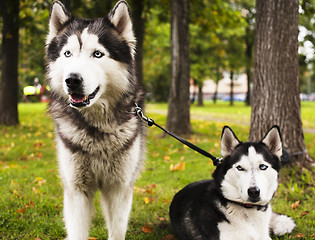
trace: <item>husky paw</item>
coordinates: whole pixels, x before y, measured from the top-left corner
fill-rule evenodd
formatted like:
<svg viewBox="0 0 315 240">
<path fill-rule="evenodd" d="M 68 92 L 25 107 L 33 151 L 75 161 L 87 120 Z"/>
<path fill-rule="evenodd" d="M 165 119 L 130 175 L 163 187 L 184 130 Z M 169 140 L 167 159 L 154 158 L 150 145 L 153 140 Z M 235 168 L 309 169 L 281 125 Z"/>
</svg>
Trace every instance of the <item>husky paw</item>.
<svg viewBox="0 0 315 240">
<path fill-rule="evenodd" d="M 293 219 L 285 215 L 281 215 L 274 213 L 273 212 L 270 224 L 270 228 L 275 235 L 281 236 L 287 233 L 291 233 L 296 226 L 296 225 Z"/>
</svg>

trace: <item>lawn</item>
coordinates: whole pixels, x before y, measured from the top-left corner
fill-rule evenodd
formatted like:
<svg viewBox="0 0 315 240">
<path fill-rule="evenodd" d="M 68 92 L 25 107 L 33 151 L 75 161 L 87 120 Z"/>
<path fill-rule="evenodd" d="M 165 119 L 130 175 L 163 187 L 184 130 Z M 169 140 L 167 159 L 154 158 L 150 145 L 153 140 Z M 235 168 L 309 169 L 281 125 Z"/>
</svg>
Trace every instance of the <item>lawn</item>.
<svg viewBox="0 0 315 240">
<path fill-rule="evenodd" d="M 52 122 L 46 113 L 46 105 L 35 103 L 33 104 L 19 104 L 20 123 L 18 127 L 0 127 L 0 150 L 0 239 L 65 239 L 65 233 L 62 214 L 63 202 L 63 190 L 58 171 L 58 165 L 55 154 L 54 127 Z M 147 160 L 134 189 L 134 200 L 126 239 L 148 239 L 152 240 L 173 239 L 168 214 L 168 209 L 174 194 L 188 183 L 210 177 L 214 167 L 209 160 L 187 148 L 169 137 L 162 138 L 161 131 L 155 127 L 150 127 L 148 131 Z M 314 175 L 309 171 L 305 170 L 301 171 L 295 168 L 284 168 L 281 172 L 280 184 L 276 195 L 273 201 L 273 210 L 292 216 L 298 225 L 294 232 L 279 239 L 315 239 L 315 190 Z M 216 105 L 208 103 L 203 107 L 192 106 L 191 113 L 194 133 L 188 140 L 218 156 L 221 130 L 225 124 L 229 124 L 241 140 L 246 140 L 249 132 L 250 108 L 238 103 L 232 108 L 226 103 L 221 102 Z M 91 227 L 90 235 L 91 239 L 106 239 L 107 235 L 104 222 L 99 205 L 99 195 L 95 198 L 96 214 Z M 166 104 L 147 104 L 147 115 L 152 118 L 161 125 L 165 126 L 167 108 Z M 315 129 L 315 103 L 302 103 L 302 116 L 305 129 Z M 306 144 L 311 155 L 315 158 L 315 134 L 306 132 L 305 137 Z"/>
</svg>

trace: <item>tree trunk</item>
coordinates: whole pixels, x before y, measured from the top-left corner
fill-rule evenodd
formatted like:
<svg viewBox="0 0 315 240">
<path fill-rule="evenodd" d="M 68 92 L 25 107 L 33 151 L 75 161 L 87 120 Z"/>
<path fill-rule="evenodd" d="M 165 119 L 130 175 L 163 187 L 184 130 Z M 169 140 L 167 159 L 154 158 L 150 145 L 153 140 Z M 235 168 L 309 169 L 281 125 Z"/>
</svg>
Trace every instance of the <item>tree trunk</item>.
<svg viewBox="0 0 315 240">
<path fill-rule="evenodd" d="M 3 20 L 2 39 L 2 68 L 1 66 L 2 75 L 0 99 L 0 124 L 9 125 L 16 125 L 19 123 L 18 116 L 18 111 L 17 107 L 18 103 L 18 54 L 19 32 L 19 0 L 1 0 L 1 7 Z"/>
<path fill-rule="evenodd" d="M 189 84 L 190 75 L 189 54 L 189 0 L 172 0 L 171 3 L 171 78 L 170 91 L 168 105 L 169 103 L 167 121 L 167 128 L 171 131 L 179 135 L 191 133 L 190 117 Z"/>
<path fill-rule="evenodd" d="M 203 86 L 203 82 L 199 82 L 198 85 L 198 98 L 197 105 L 199 106 L 203 106 L 203 94 L 202 90 Z"/>
<path fill-rule="evenodd" d="M 143 9 L 144 5 L 143 0 L 133 0 L 132 2 L 131 0 L 132 6 L 133 26 L 134 26 L 135 36 L 137 40 L 136 51 L 135 61 L 136 63 L 136 75 L 139 82 L 142 83 L 143 81 L 143 46 L 144 36 L 145 24 L 145 20 L 143 17 Z"/>
<path fill-rule="evenodd" d="M 215 82 L 216 86 L 215 84 L 215 90 L 213 98 L 213 103 L 216 104 L 218 91 L 218 86 L 221 75 L 220 72 L 218 64 L 216 67 L 216 73 L 215 77 L 216 76 Z"/>
<path fill-rule="evenodd" d="M 298 19 L 299 15 L 298 10 L 299 4 L 298 0 L 286 1 L 288 0 L 256 0 L 256 22 L 255 45 L 255 52 L 254 75 L 252 101 L 251 124 L 249 140 L 254 141 L 260 140 L 271 126 L 275 124 L 279 125 L 282 133 L 283 145 L 290 151 L 293 162 L 301 161 L 306 164 L 304 160 L 309 157 L 306 153 L 306 147 L 304 141 L 301 118 L 301 110 L 299 94 L 299 76 L 298 53 Z"/>
<path fill-rule="evenodd" d="M 234 104 L 234 72 L 232 69 L 230 72 L 230 81 L 231 79 L 230 88 L 230 106 L 233 106 Z"/>
<path fill-rule="evenodd" d="M 245 102 L 247 106 L 250 106 L 251 102 L 251 89 L 250 84 L 252 80 L 251 79 L 251 71 L 250 67 L 246 66 L 247 83 L 247 90 Z"/>
</svg>

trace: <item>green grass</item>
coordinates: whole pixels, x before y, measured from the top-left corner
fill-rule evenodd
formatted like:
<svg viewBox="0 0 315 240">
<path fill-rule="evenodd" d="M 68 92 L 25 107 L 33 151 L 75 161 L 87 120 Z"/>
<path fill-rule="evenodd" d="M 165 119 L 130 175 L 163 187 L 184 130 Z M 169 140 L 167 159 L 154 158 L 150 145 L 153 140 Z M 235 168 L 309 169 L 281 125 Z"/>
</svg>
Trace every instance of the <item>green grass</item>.
<svg viewBox="0 0 315 240">
<path fill-rule="evenodd" d="M 62 212 L 63 204 L 63 190 L 58 171 L 58 165 L 55 154 L 54 127 L 52 122 L 45 112 L 45 104 L 19 104 L 20 125 L 16 127 L 0 127 L 0 150 L 0 239 L 63 239 L 65 235 Z M 196 153 L 169 137 L 161 138 L 161 130 L 151 126 L 148 130 L 147 158 L 144 169 L 136 183 L 132 210 L 126 239 L 161 239 L 173 233 L 169 223 L 168 209 L 174 194 L 188 183 L 210 177 L 214 167 L 209 160 Z M 315 188 L 314 177 L 310 171 L 301 171 L 295 168 L 284 168 L 281 172 L 281 177 L 279 187 L 273 203 L 273 210 L 292 216 L 298 225 L 294 232 L 281 238 L 273 237 L 273 239 L 314 239 L 315 229 Z M 187 139 L 214 154 L 219 155 L 221 129 L 225 124 L 229 124 L 240 139 L 246 140 L 249 130 L 250 108 L 236 102 L 236 107 L 231 107 L 226 103 L 221 102 L 216 105 L 208 103 L 203 107 L 192 106 L 192 123 L 195 134 Z M 96 214 L 91 227 L 90 236 L 99 239 L 106 239 L 107 235 L 104 222 L 99 205 L 99 195 L 95 198 Z M 147 104 L 147 114 L 161 125 L 165 125 L 167 104 Z M 302 115 L 304 127 L 315 128 L 315 103 L 302 103 Z M 305 133 L 306 144 L 311 155 L 315 158 L 315 134 Z M 185 163 L 185 170 L 170 172 L 170 164 Z M 300 201 L 296 209 L 292 211 L 291 204 Z M 143 232 L 143 226 L 149 226 L 149 233 Z M 304 212 L 308 214 L 301 217 Z"/>
</svg>

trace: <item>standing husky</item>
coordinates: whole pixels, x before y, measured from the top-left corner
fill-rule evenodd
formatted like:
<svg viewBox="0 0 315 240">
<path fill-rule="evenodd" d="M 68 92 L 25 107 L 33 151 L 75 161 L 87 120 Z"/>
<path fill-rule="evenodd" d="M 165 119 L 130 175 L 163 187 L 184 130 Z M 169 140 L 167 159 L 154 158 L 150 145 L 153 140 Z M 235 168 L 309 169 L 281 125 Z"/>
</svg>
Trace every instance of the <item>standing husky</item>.
<svg viewBox="0 0 315 240">
<path fill-rule="evenodd" d="M 170 207 L 170 216 L 173 228 L 177 236 L 182 240 L 266 240 L 270 239 L 269 234 L 270 228 L 276 235 L 282 235 L 291 232 L 295 226 L 294 221 L 289 217 L 272 213 L 270 202 L 277 188 L 280 165 L 280 158 L 282 154 L 282 146 L 280 132 L 277 126 L 272 127 L 261 142 L 248 142 L 244 143 L 240 142 L 231 129 L 227 126 L 223 128 L 221 140 L 221 154 L 224 158 L 213 174 L 213 180 L 204 180 L 190 184 L 175 195 Z"/>
<path fill-rule="evenodd" d="M 73 240 L 88 239 L 90 222 L 93 212 L 93 199 L 96 191 L 101 190 L 101 204 L 106 217 L 109 236 L 110 240 L 119 240 L 124 239 L 132 202 L 133 186 L 142 164 L 144 156 L 144 123 L 133 114 L 135 102 L 143 106 L 144 96 L 141 83 L 135 78 L 134 59 L 136 41 L 133 33 L 131 20 L 127 3 L 123 1 L 119 1 L 107 17 L 89 20 L 74 17 L 65 8 L 61 2 L 57 1 L 52 4 L 49 25 L 49 32 L 46 43 L 47 77 L 51 92 L 51 100 L 49 111 L 55 123 L 57 149 L 60 171 L 64 186 L 64 217 L 68 238 Z"/>
</svg>

